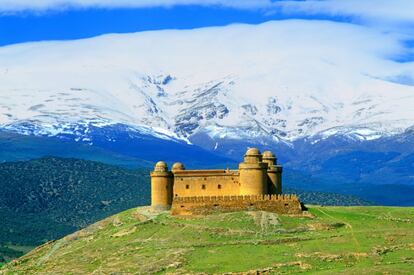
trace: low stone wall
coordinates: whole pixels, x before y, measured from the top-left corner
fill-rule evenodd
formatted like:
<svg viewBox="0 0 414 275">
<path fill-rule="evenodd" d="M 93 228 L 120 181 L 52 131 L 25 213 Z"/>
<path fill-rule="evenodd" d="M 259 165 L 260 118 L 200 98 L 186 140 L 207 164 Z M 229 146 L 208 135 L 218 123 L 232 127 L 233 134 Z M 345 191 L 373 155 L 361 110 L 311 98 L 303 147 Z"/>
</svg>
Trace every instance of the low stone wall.
<svg viewBox="0 0 414 275">
<path fill-rule="evenodd" d="M 177 197 L 173 199 L 172 207 L 171 209 L 172 215 L 204 215 L 219 212 L 229 212 L 249 210 L 260 210 L 282 214 L 298 214 L 302 213 L 302 207 L 297 195 L 284 195 L 261 195 L 239 196 L 210 196 L 188 197 Z"/>
</svg>

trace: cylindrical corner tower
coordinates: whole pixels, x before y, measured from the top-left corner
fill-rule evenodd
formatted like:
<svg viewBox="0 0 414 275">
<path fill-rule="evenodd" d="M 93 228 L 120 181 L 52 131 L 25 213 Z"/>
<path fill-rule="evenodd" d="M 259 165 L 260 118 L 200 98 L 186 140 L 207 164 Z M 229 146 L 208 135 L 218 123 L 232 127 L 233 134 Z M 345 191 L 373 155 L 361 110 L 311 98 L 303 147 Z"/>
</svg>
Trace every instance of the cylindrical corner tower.
<svg viewBox="0 0 414 275">
<path fill-rule="evenodd" d="M 268 165 L 267 174 L 268 190 L 269 194 L 281 194 L 282 192 L 282 184 L 281 179 L 282 167 L 279 165 L 277 165 L 277 159 L 275 155 L 271 152 L 266 150 L 263 154 L 263 162 L 267 163 Z"/>
<path fill-rule="evenodd" d="M 173 195 L 173 180 L 172 173 L 168 171 L 168 167 L 166 163 L 162 161 L 156 163 L 153 173 L 151 171 L 151 205 L 153 209 L 160 210 L 166 210 L 171 208 L 172 201 Z"/>
<path fill-rule="evenodd" d="M 239 173 L 240 191 L 240 195 L 256 195 L 267 194 L 267 164 L 262 162 L 262 156 L 260 152 L 257 148 L 249 148 L 244 157 L 244 162 L 239 164 Z"/>
<path fill-rule="evenodd" d="M 282 194 L 282 172 L 283 170 L 281 165 L 275 165 L 276 175 L 276 181 L 275 185 L 276 189 L 276 194 Z"/>
<path fill-rule="evenodd" d="M 264 153 L 263 151 L 262 160 L 263 162 L 268 164 L 268 167 L 275 165 L 277 160 L 274 154 L 270 151 L 265 151 Z"/>
</svg>

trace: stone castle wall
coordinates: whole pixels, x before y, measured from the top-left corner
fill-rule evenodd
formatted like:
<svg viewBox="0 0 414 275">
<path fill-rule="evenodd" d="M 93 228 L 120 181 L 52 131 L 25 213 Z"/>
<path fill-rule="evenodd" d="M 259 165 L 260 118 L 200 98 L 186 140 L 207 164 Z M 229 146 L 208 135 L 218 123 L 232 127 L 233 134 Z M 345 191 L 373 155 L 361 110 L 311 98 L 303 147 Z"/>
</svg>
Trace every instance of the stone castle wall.
<svg viewBox="0 0 414 275">
<path fill-rule="evenodd" d="M 173 215 L 204 215 L 219 212 L 229 212 L 251 210 L 259 210 L 278 213 L 281 214 L 302 214 L 302 207 L 297 195 L 247 195 L 245 196 L 209 196 L 177 197 L 173 199 L 171 211 Z"/>
<path fill-rule="evenodd" d="M 211 196 L 221 196 L 239 194 L 240 185 L 239 184 L 239 175 L 238 171 L 230 170 L 186 170 L 182 171 L 176 171 L 174 174 L 174 186 L 173 197 Z"/>
</svg>

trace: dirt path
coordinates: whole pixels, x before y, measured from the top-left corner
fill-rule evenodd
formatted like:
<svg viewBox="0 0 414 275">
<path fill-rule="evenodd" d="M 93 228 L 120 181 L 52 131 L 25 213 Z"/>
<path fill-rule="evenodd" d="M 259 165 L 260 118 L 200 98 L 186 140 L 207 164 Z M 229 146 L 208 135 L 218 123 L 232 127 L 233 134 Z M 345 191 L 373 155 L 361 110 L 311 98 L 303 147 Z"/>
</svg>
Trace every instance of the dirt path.
<svg viewBox="0 0 414 275">
<path fill-rule="evenodd" d="M 59 240 L 57 240 L 53 246 L 48 253 L 47 253 L 43 256 L 37 261 L 37 265 L 40 266 L 50 258 L 65 242 L 64 238 Z"/>
<path fill-rule="evenodd" d="M 345 221 L 332 216 L 319 208 L 314 208 L 317 210 L 321 213 L 332 219 L 342 223 L 346 225 L 346 227 L 350 229 L 350 232 L 354 241 L 355 244 L 360 248 L 361 246 L 359 242 L 355 236 L 353 228 L 351 224 Z"/>
</svg>

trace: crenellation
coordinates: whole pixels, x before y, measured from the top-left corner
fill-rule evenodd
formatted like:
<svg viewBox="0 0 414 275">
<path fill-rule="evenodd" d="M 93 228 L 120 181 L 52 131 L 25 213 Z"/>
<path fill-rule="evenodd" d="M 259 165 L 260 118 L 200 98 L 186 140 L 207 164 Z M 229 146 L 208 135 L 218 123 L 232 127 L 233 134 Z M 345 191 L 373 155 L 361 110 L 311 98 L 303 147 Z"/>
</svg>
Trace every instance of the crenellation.
<svg viewBox="0 0 414 275">
<path fill-rule="evenodd" d="M 222 201 L 294 201 L 299 199 L 296 195 L 270 195 L 266 194 L 264 195 L 245 195 L 217 196 L 198 196 L 184 197 L 180 197 L 174 198 L 174 202 L 199 202 Z"/>
<path fill-rule="evenodd" d="M 197 197 L 177 198 L 172 205 L 172 214 L 177 215 L 198 215 L 209 214 L 215 212 L 228 212 L 246 210 L 260 210 L 280 213 L 281 214 L 299 214 L 303 211 L 299 200 L 293 196 L 279 196 L 278 200 L 275 196 L 259 195 L 251 196 L 226 196 L 214 198 L 212 197 Z"/>
</svg>

